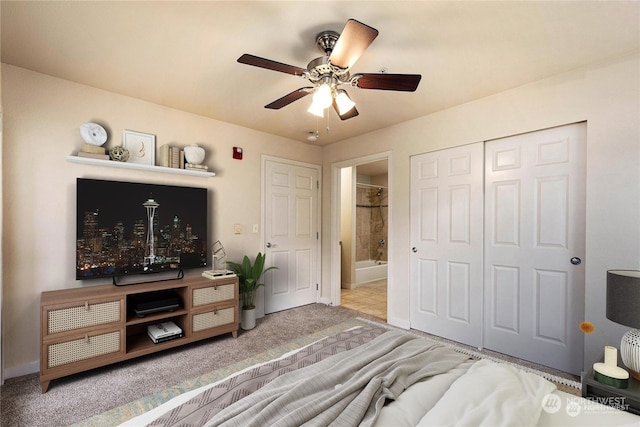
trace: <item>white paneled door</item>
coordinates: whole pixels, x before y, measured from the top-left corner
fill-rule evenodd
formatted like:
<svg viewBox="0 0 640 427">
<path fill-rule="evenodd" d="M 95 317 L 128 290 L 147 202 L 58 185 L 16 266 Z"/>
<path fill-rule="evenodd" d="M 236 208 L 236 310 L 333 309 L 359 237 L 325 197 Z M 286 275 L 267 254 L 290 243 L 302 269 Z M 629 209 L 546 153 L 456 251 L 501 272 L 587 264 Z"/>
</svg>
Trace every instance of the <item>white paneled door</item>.
<svg viewBox="0 0 640 427">
<path fill-rule="evenodd" d="M 412 240 L 411 269 L 411 327 L 474 346 L 481 346 L 482 316 L 482 298 L 483 202 L 483 142 L 415 156 L 411 160 L 411 236 Z"/>
<path fill-rule="evenodd" d="M 583 355 L 583 337 L 577 326 L 583 320 L 584 306 L 585 202 L 586 124 L 576 124 L 487 142 L 485 164 L 485 195 L 486 199 L 485 222 L 485 313 L 484 343 L 487 348 L 576 374 L 581 372 Z"/>
<path fill-rule="evenodd" d="M 577 326 L 584 316 L 585 195 L 586 124 L 576 124 L 414 156 L 411 162 L 411 234 L 412 240 L 411 281 L 411 327 L 478 347 L 483 347 L 572 373 L 580 374 L 583 357 L 583 337 Z"/>
<path fill-rule="evenodd" d="M 309 166 L 284 161 L 266 160 L 264 169 L 265 191 L 264 223 L 265 227 L 265 250 L 268 264 L 279 267 L 267 273 L 265 280 L 265 312 L 270 313 L 316 302 L 317 294 L 319 255 L 319 167 Z"/>
</svg>

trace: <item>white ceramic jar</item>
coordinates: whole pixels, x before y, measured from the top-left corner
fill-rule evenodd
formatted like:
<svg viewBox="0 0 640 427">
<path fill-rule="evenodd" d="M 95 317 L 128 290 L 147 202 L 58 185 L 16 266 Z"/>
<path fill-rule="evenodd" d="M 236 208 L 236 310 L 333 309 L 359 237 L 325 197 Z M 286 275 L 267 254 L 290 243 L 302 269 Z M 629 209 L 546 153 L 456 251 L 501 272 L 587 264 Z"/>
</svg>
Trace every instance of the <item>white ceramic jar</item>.
<svg viewBox="0 0 640 427">
<path fill-rule="evenodd" d="M 205 150 L 201 147 L 195 144 L 184 147 L 184 153 L 187 163 L 200 165 L 204 160 L 205 154 Z"/>
</svg>

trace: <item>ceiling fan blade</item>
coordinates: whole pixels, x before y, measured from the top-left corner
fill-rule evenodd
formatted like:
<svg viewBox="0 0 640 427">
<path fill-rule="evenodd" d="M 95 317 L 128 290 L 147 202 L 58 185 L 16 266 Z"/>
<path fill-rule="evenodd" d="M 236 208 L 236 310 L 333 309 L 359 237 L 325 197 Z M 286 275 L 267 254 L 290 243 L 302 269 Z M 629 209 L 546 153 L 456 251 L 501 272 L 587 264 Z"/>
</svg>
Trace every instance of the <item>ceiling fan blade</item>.
<svg viewBox="0 0 640 427">
<path fill-rule="evenodd" d="M 289 74 L 300 76 L 306 71 L 305 69 L 298 67 L 263 58 L 248 54 L 244 54 L 239 58 L 238 58 L 237 62 L 258 67 Z"/>
<path fill-rule="evenodd" d="M 416 90 L 422 76 L 418 74 L 393 74 L 383 73 L 379 74 L 373 73 L 364 73 L 362 74 L 358 74 L 353 77 L 357 87 L 364 89 L 393 90 L 391 91 L 408 91 L 412 92 Z"/>
<path fill-rule="evenodd" d="M 348 111 L 344 114 L 340 115 L 338 107 L 334 99 L 333 106 L 333 107 L 336 112 L 340 118 L 342 120 L 346 120 L 355 117 L 359 115 L 359 113 L 355 107 Z"/>
<path fill-rule="evenodd" d="M 303 87 L 292 92 L 265 106 L 265 108 L 272 109 L 279 109 L 290 104 L 291 103 L 307 95 L 313 91 L 314 87 Z"/>
<path fill-rule="evenodd" d="M 329 59 L 332 65 L 336 66 L 343 69 L 349 69 L 360 57 L 378 35 L 378 30 L 373 28 L 353 19 L 349 19 L 346 24 L 333 49 Z"/>
</svg>

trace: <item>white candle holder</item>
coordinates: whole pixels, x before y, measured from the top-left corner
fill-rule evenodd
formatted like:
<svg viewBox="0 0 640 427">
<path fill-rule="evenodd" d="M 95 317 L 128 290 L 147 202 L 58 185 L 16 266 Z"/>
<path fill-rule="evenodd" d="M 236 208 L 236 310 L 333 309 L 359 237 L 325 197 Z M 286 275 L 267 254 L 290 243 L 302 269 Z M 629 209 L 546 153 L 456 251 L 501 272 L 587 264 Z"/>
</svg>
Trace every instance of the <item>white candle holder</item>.
<svg viewBox="0 0 640 427">
<path fill-rule="evenodd" d="M 617 365 L 617 348 L 610 346 L 605 346 L 604 353 L 604 362 L 598 362 L 593 365 L 594 377 L 599 382 L 618 388 L 627 388 L 628 386 L 629 373 L 625 370 Z"/>
</svg>

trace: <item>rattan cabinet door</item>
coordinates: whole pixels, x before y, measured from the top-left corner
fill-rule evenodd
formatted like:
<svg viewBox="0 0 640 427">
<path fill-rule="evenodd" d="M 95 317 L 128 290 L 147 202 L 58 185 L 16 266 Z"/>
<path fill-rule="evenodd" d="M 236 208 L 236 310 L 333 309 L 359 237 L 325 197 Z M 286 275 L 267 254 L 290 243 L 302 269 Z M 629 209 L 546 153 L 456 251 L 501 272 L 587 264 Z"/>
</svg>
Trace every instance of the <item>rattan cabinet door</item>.
<svg viewBox="0 0 640 427">
<path fill-rule="evenodd" d="M 235 306 L 222 309 L 218 309 L 198 314 L 193 315 L 192 320 L 192 332 L 198 332 L 207 329 L 230 324 L 237 323 L 235 316 Z"/>
<path fill-rule="evenodd" d="M 49 335 L 86 328 L 94 327 L 116 322 L 122 322 L 123 318 L 122 307 L 122 299 L 118 299 L 107 301 L 87 301 L 73 303 L 66 307 L 62 307 L 46 309 L 46 322 L 45 335 Z"/>
<path fill-rule="evenodd" d="M 225 301 L 230 301 L 234 300 L 235 294 L 235 283 L 229 283 L 227 284 L 216 285 L 197 288 L 193 290 L 192 304 L 194 308 L 203 305 L 217 303 Z"/>
<path fill-rule="evenodd" d="M 81 335 L 70 337 L 45 345 L 45 352 L 46 368 L 49 369 L 86 361 L 93 358 L 114 353 L 122 352 L 122 329 Z"/>
<path fill-rule="evenodd" d="M 47 389 L 50 380 L 108 364 L 122 359 L 124 355 L 124 298 L 120 296 L 104 296 L 91 299 L 90 289 L 83 289 L 86 299 L 76 298 L 79 291 L 75 291 L 72 301 L 60 303 L 54 298 L 45 302 L 41 307 L 41 326 L 42 342 L 40 368 L 40 379 L 44 393 Z"/>
<path fill-rule="evenodd" d="M 238 278 L 234 275 L 211 279 L 202 279 L 191 288 L 191 301 L 192 307 L 190 313 L 190 332 L 194 338 L 201 338 L 217 335 L 221 333 L 230 332 L 236 338 L 239 320 L 238 305 Z"/>
</svg>

